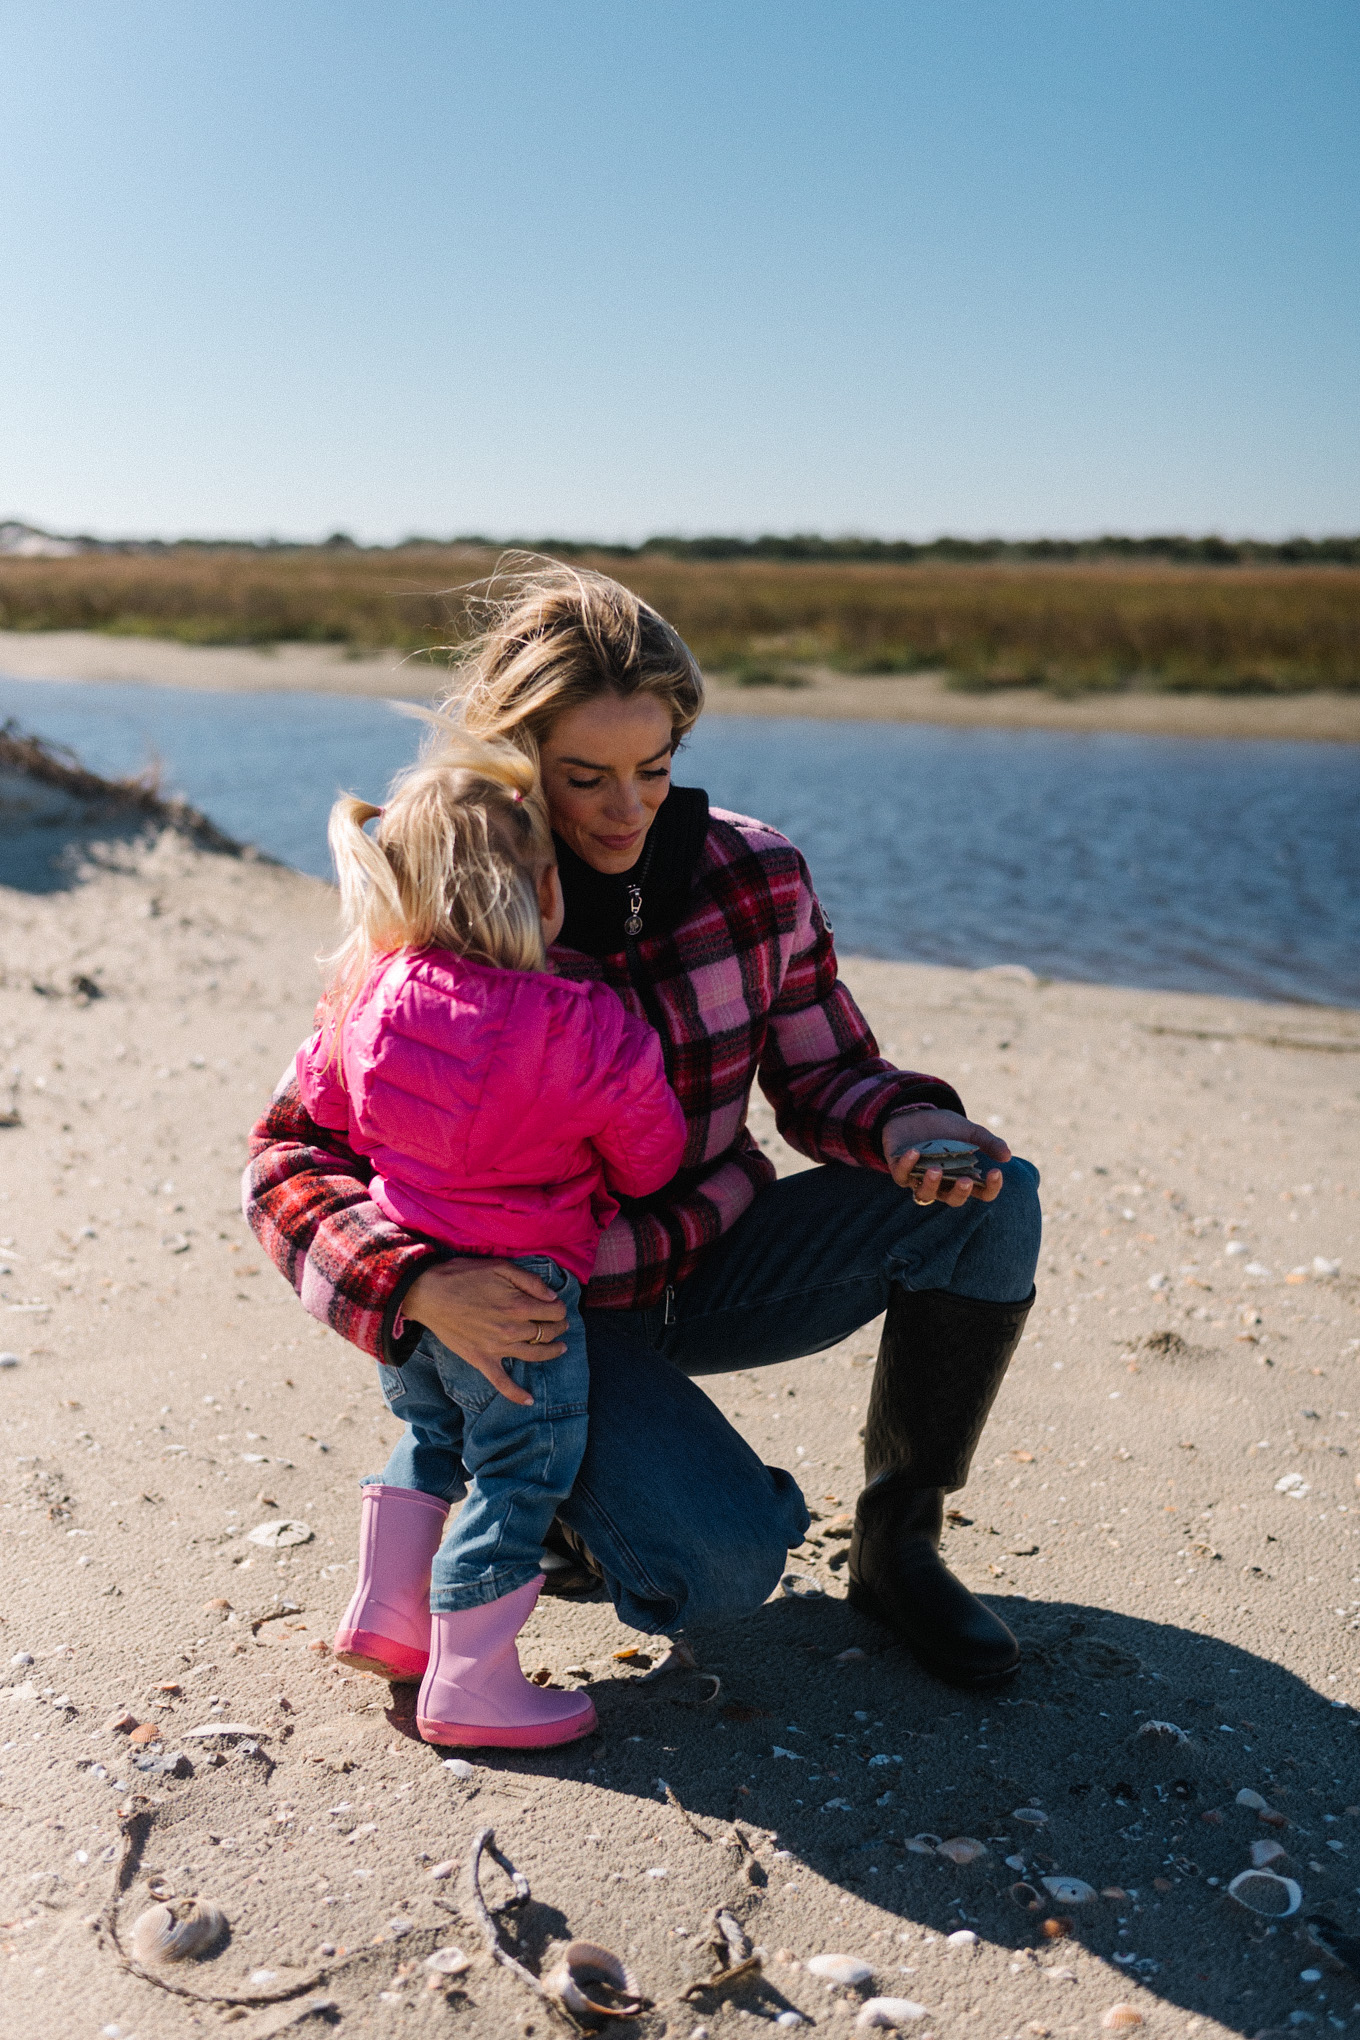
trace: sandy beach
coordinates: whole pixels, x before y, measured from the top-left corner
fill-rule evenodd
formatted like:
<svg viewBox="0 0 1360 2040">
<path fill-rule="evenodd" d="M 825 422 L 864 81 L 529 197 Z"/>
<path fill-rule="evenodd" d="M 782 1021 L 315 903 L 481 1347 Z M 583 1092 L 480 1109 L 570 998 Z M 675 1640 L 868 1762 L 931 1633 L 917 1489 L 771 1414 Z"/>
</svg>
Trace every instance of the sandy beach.
<svg viewBox="0 0 1360 2040">
<path fill-rule="evenodd" d="M 465 1866 L 475 1833 L 488 1825 L 533 1890 L 504 1931 L 532 1972 L 569 1935 L 622 1955 L 653 2007 L 624 2032 L 724 2040 L 797 2013 L 820 2032 L 850 2034 L 868 1997 L 912 2000 L 920 2040 L 1096 2038 L 1108 2008 L 1127 2004 L 1152 2036 L 1354 2031 L 1360 1980 L 1320 1951 L 1301 1922 L 1321 1912 L 1354 1936 L 1360 1916 L 1360 1015 L 846 959 L 846 974 L 892 1055 L 943 1074 L 1044 1173 L 1047 1222 L 1037 1307 L 947 1534 L 949 1559 L 1020 1631 L 1027 1656 L 1008 1688 L 966 1697 L 934 1683 L 845 1602 L 845 1563 L 875 1329 L 818 1358 L 708 1384 L 767 1460 L 795 1469 L 817 1518 L 783 1591 L 747 1620 L 689 1638 L 698 1666 L 655 1677 L 663 1647 L 622 1629 L 604 1601 L 543 1600 L 523 1643 L 526 1667 L 594 1694 L 600 1733 L 559 1753 L 479 1754 L 452 1769 L 414 1734 L 411 1693 L 337 1668 L 326 1646 L 353 1584 L 359 1477 L 380 1467 L 395 1433 L 366 1358 L 309 1320 L 242 1223 L 236 1187 L 249 1126 L 308 1025 L 334 898 L 319 882 L 132 826 L 85 829 L 58 867 L 59 830 L 8 836 L 0 898 L 0 1405 L 7 1455 L 0 1652 L 0 1798 L 5 1814 L 2 2032 L 158 2039 L 234 2026 L 247 2037 L 330 2023 L 357 2034 L 545 2035 L 570 2028 L 484 1947 Z M 197 1894 L 224 1909 L 230 1938 L 204 1959 L 134 1974 L 123 1961 L 134 1919 L 162 1893 Z M 254 656 L 95 639 L 100 676 L 222 686 Z M 1300 1910 L 1276 1922 L 1226 1896 L 1262 1843 L 1301 1890 Z M 291 650 L 249 667 L 279 685 L 362 684 L 359 667 Z M 714 1909 L 727 1908 L 761 1954 L 758 1966 L 710 1990 Z M 870 1980 L 834 1985 L 805 1965 L 822 1953 L 858 1957 Z M 799 1166 L 758 1104 L 753 1123 L 783 1167 Z M 432 1951 L 455 1944 L 471 1958 L 459 1975 L 427 1970 Z M 1220 714 L 1301 713 L 1298 702 L 1224 702 Z M 956 1863 L 934 1845 L 962 1836 L 984 1852 Z"/>
<path fill-rule="evenodd" d="M 1222 737 L 1360 743 L 1360 694 L 1238 695 L 1148 692 L 1100 693 L 1066 698 L 1023 687 L 976 695 L 952 690 L 938 673 L 859 677 L 809 667 L 800 686 L 738 687 L 712 675 L 708 699 L 709 713 L 928 723 L 973 727 L 1121 732 L 1149 736 Z M 95 681 L 251 692 L 322 692 L 385 698 L 426 698 L 439 688 L 439 668 L 422 657 L 391 652 L 362 656 L 331 645 L 283 644 L 266 649 L 183 645 L 167 640 L 64 631 L 0 633 L 0 675 L 29 680 Z"/>
</svg>

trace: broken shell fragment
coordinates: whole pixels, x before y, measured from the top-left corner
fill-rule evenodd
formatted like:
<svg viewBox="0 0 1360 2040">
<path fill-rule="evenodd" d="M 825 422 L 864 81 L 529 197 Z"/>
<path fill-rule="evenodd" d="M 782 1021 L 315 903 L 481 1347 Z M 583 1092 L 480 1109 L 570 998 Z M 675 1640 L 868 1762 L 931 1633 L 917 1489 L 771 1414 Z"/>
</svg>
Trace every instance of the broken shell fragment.
<svg viewBox="0 0 1360 2040">
<path fill-rule="evenodd" d="M 1022 1880 L 1010 1885 L 1009 1894 L 1012 1900 L 1023 1909 L 1031 1911 L 1041 1910 L 1043 1902 L 1035 1888 L 1030 1884 Z"/>
<path fill-rule="evenodd" d="M 863 2004 L 855 2020 L 856 2027 L 861 2030 L 882 2029 L 894 2029 L 927 2016 L 927 2007 L 915 2001 L 902 1998 L 871 1998 Z"/>
<path fill-rule="evenodd" d="M 1029 1826 L 1042 1826 L 1048 1823 L 1048 1814 L 1036 1807 L 1022 1807 L 1014 1810 L 1011 1818 Z"/>
<path fill-rule="evenodd" d="M 157 1904 L 145 1911 L 136 1921 L 131 1938 L 132 1954 L 141 1963 L 176 1961 L 205 1954 L 218 1942 L 226 1927 L 226 1917 L 219 1907 L 188 1896 Z"/>
<path fill-rule="evenodd" d="M 1106 2010 L 1102 2015 L 1100 2023 L 1103 2029 L 1109 2031 L 1118 2031 L 1144 2024 L 1143 2015 L 1133 2007 L 1125 2003 L 1117 2003 Z"/>
<path fill-rule="evenodd" d="M 1150 1720 L 1140 1725 L 1133 1740 L 1135 1744 L 1148 1744 L 1179 1748 L 1191 1746 L 1192 1738 L 1188 1732 L 1172 1722 L 1159 1720 Z"/>
<path fill-rule="evenodd" d="M 447 1879 L 455 1875 L 459 1867 L 457 1861 L 453 1859 L 445 1859 L 432 1867 L 428 1873 L 431 1879 L 438 1880 Z"/>
<path fill-rule="evenodd" d="M 1043 1921 L 1041 1931 L 1046 1938 L 1053 1940 L 1069 1937 L 1074 1930 L 1074 1921 L 1068 1916 L 1054 1916 Z"/>
<path fill-rule="evenodd" d="M 976 1932 L 965 1928 L 948 1934 L 945 1938 L 945 1945 L 952 1948 L 961 1950 L 974 1948 L 978 1945 L 979 1937 Z"/>
<path fill-rule="evenodd" d="M 635 1982 L 619 1957 L 601 1946 L 582 1940 L 574 1940 L 561 1949 L 554 1963 L 543 1979 L 544 1987 L 572 2013 L 595 2017 L 635 2018 L 649 2002 L 639 1996 Z M 601 1984 L 624 2001 L 611 2006 L 584 1989 L 589 1983 Z"/>
<path fill-rule="evenodd" d="M 960 1836 L 939 1842 L 936 1853 L 960 1867 L 974 1863 L 987 1857 L 989 1852 L 982 1842 L 972 1837 Z"/>
<path fill-rule="evenodd" d="M 1073 1906 L 1087 1904 L 1095 1901 L 1098 1895 L 1094 1888 L 1079 1878 L 1059 1876 L 1048 1876 L 1041 1879 L 1045 1891 L 1058 1903 Z"/>
<path fill-rule="evenodd" d="M 904 1845 L 907 1851 L 915 1854 L 933 1855 L 943 1846 L 941 1838 L 929 1833 L 921 1833 L 910 1839 Z"/>
<path fill-rule="evenodd" d="M 812 1598 L 824 1596 L 825 1589 L 809 1576 L 790 1571 L 783 1576 L 780 1582 L 780 1591 L 786 1598 Z"/>
<path fill-rule="evenodd" d="M 300 1545 L 311 1541 L 314 1534 L 310 1526 L 299 1520 L 280 1519 L 262 1522 L 246 1533 L 246 1541 L 257 1546 L 268 1549 L 276 1549 Z"/>
<path fill-rule="evenodd" d="M 1287 1852 L 1279 1842 L 1262 1839 L 1251 1844 L 1251 1861 L 1254 1868 L 1263 1869 L 1287 1857 Z"/>
<path fill-rule="evenodd" d="M 425 1959 L 424 1968 L 436 1976 L 456 1976 L 470 1968 L 470 1959 L 460 1947 L 448 1945 L 436 1949 Z"/>
<path fill-rule="evenodd" d="M 873 1973 L 871 1966 L 858 1958 L 843 1954 L 827 1953 L 810 1958 L 805 1965 L 809 1973 L 831 1983 L 849 1986 L 861 1985 L 871 1981 Z"/>
<path fill-rule="evenodd" d="M 1259 1915 L 1278 1919 L 1290 1917 L 1300 1909 L 1302 1898 L 1301 1888 L 1294 1880 L 1280 1876 L 1270 1870 L 1254 1868 L 1240 1873 L 1227 1885 L 1228 1895 L 1247 1909 Z"/>
<path fill-rule="evenodd" d="M 698 1663 L 691 1645 L 683 1637 L 669 1648 L 657 1663 L 641 1675 L 638 1683 L 652 1682 L 678 1670 L 698 1670 Z"/>
<path fill-rule="evenodd" d="M 1259 1813 L 1268 1810 L 1268 1801 L 1258 1792 L 1249 1788 L 1245 1788 L 1236 1794 L 1236 1804 Z"/>
</svg>

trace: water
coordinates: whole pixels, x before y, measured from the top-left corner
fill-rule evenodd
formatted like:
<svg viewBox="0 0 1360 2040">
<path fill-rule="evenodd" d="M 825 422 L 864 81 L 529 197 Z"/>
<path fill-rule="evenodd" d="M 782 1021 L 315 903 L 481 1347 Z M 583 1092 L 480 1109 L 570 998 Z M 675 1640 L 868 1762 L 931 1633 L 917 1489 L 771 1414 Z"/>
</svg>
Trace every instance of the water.
<svg viewBox="0 0 1360 2040">
<path fill-rule="evenodd" d="M 701 724 L 679 759 L 677 781 L 706 785 L 715 803 L 756 815 L 787 832 L 805 853 L 843 951 L 972 967 L 1018 961 L 1045 975 L 1120 984 L 1360 1006 L 1360 752 L 1352 747 L 718 717 Z M 159 757 L 167 781 L 225 829 L 307 872 L 329 875 L 324 822 L 339 787 L 380 799 L 389 776 L 412 755 L 419 731 L 384 702 L 305 694 L 248 695 L 89 684 L 54 685 L 0 679 L 0 713 L 73 748 L 97 771 L 122 774 Z"/>
</svg>

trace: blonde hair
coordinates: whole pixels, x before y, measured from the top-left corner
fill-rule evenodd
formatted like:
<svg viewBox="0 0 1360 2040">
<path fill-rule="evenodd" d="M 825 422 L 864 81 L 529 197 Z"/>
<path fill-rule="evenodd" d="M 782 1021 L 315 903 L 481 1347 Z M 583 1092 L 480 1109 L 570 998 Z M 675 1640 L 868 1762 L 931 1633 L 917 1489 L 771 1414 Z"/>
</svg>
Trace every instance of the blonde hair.
<svg viewBox="0 0 1360 2040">
<path fill-rule="evenodd" d="M 345 794 L 332 807 L 328 835 L 339 884 L 345 939 L 331 958 L 327 1004 L 337 1027 L 357 997 L 377 957 L 402 948 L 440 947 L 509 970 L 542 970 L 546 957 L 536 880 L 555 860 L 550 825 L 534 762 L 512 743 L 474 739 L 438 712 L 424 712 L 433 727 L 424 758 L 397 776 L 384 808 Z M 370 836 L 364 825 L 376 818 L 380 826 Z"/>
<path fill-rule="evenodd" d="M 696 662 L 676 630 L 629 589 L 603 574 L 526 554 L 509 554 L 495 576 L 463 596 L 468 615 L 482 626 L 477 636 L 454 653 L 453 684 L 442 705 L 469 734 L 486 739 L 506 738 L 533 757 L 559 715 L 610 692 L 623 699 L 647 695 L 659 700 L 670 718 L 673 747 L 691 730 L 704 705 L 704 682 Z"/>
</svg>

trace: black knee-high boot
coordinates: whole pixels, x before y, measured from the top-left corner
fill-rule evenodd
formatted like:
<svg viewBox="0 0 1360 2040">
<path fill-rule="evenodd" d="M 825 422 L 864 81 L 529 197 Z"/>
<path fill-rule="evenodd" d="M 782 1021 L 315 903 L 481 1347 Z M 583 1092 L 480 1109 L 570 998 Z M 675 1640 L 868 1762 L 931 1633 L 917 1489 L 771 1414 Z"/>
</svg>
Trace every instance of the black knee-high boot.
<svg viewBox="0 0 1360 2040">
<path fill-rule="evenodd" d="M 943 1291 L 914 1292 L 893 1285 L 872 1385 L 865 1431 L 866 1487 L 859 1500 L 849 1562 L 849 1600 L 885 1623 L 929 1671 L 952 1684 L 970 1686 L 1005 1677 L 1017 1668 L 1020 1652 L 1010 1629 L 951 1574 L 938 1553 L 946 1492 L 963 1486 L 976 1446 L 1034 1299 L 1002 1304 L 953 1296 Z"/>
</svg>

